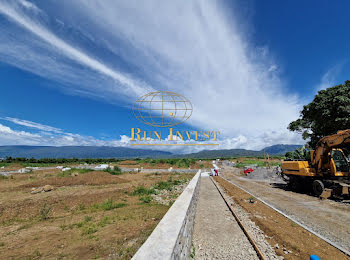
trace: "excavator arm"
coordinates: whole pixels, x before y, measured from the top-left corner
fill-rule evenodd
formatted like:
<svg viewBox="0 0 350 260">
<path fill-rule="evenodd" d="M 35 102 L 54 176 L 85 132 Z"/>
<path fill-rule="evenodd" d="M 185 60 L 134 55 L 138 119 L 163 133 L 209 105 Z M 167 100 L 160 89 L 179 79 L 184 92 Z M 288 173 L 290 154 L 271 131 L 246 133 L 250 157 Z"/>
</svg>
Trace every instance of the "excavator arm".
<svg viewBox="0 0 350 260">
<path fill-rule="evenodd" d="M 313 167 L 315 168 L 317 173 L 321 172 L 322 166 L 322 159 L 324 156 L 328 156 L 328 153 L 334 148 L 342 146 L 342 145 L 350 143 L 350 129 L 346 130 L 338 131 L 337 134 L 332 135 L 324 137 L 317 143 L 314 154 L 312 162 Z"/>
</svg>

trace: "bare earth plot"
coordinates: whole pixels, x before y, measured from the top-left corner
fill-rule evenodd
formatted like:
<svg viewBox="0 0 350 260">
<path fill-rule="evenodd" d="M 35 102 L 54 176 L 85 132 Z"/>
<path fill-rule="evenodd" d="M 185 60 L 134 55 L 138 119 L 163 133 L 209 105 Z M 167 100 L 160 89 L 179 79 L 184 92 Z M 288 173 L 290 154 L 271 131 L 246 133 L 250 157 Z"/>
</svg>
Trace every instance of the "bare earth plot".
<svg viewBox="0 0 350 260">
<path fill-rule="evenodd" d="M 322 201 L 315 197 L 305 194 L 288 191 L 264 181 L 259 181 L 240 176 L 238 169 L 223 170 L 223 177 L 232 181 L 253 194 L 258 197 L 269 203 L 278 209 L 297 220 L 318 233 L 341 246 L 345 249 L 350 250 L 350 227 L 348 223 L 350 223 L 350 205 L 329 200 Z M 301 232 L 299 240 L 303 241 L 302 239 L 305 235 L 303 230 L 298 230 L 299 226 L 284 220 L 276 215 L 274 227 L 281 227 L 280 236 L 282 237 L 276 239 L 288 240 L 288 237 L 283 237 L 283 233 L 295 235 L 294 240 L 290 237 L 290 246 L 294 247 L 294 252 L 300 252 L 317 253 L 317 249 L 325 254 L 337 253 L 335 249 L 330 246 L 326 243 L 318 240 L 313 235 L 309 234 L 311 241 L 307 240 L 303 243 L 296 243 L 298 239 L 298 232 Z M 269 216 L 264 216 L 271 213 L 268 209 L 256 205 L 259 204 L 251 204 L 247 202 L 250 195 L 239 189 L 230 187 L 226 183 L 221 183 L 231 190 L 231 196 L 244 208 L 252 213 L 252 217 L 256 223 L 264 226 L 268 229 Z M 348 259 L 345 255 L 339 254 L 335 259 Z M 292 254 L 286 257 L 292 257 Z"/>
<path fill-rule="evenodd" d="M 167 211 L 171 204 L 183 190 L 194 174 L 160 173 L 126 173 L 117 176 L 104 172 L 93 171 L 81 172 L 76 175 L 67 174 L 63 176 L 59 169 L 51 169 L 0 178 L 0 259 L 130 259 L 146 239 Z M 32 188 L 37 188 L 46 185 L 51 185 L 54 189 L 50 191 L 31 194 Z"/>
</svg>

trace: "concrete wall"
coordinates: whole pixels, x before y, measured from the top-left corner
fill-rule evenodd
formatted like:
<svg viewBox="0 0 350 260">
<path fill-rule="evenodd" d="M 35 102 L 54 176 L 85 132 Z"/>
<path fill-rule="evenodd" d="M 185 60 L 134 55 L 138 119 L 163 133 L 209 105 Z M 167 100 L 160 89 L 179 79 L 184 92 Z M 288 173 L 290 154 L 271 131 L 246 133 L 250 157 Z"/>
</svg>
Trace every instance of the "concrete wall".
<svg viewBox="0 0 350 260">
<path fill-rule="evenodd" d="M 120 168 L 122 172 L 134 172 L 151 173 L 157 172 L 162 173 L 169 173 L 173 172 L 184 173 L 195 173 L 199 170 L 197 169 L 171 169 L 173 170 L 165 169 L 154 169 L 136 168 L 124 168 L 122 167 Z"/>
<path fill-rule="evenodd" d="M 199 190 L 201 170 L 199 170 L 182 193 L 174 203 L 162 219 L 146 241 L 136 253 L 132 259 L 137 260 L 152 259 L 159 259 L 163 260 L 172 259 L 187 259 L 189 256 L 191 248 L 193 225 L 194 223 L 195 211 Z"/>
</svg>

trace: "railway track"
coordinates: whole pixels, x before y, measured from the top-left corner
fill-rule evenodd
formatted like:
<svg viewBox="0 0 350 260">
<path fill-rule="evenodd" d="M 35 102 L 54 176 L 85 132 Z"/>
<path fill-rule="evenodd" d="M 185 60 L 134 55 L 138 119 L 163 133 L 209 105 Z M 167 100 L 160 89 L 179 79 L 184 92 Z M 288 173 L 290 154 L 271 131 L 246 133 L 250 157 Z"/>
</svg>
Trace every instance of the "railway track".
<svg viewBox="0 0 350 260">
<path fill-rule="evenodd" d="M 343 253 L 349 257 L 350 256 L 350 252 L 344 248 L 335 243 L 321 235 L 316 232 L 298 221 L 292 217 L 276 208 L 272 205 L 245 189 L 239 185 L 223 177 L 218 177 L 225 181 L 229 183 L 239 189 L 249 194 L 270 208 L 275 211 L 292 221 L 306 230 L 319 238 Z M 247 236 L 250 242 L 256 251 L 260 259 L 264 259 L 265 258 L 261 258 L 261 252 L 259 253 L 258 249 L 255 242 L 250 238 L 248 233 L 240 222 L 240 221 L 234 212 L 234 211 L 217 185 L 218 185 L 215 180 L 214 181 L 212 177 L 210 177 L 213 182 L 215 186 L 218 190 L 221 196 L 224 200 L 229 209 L 241 227 L 243 231 Z"/>
<path fill-rule="evenodd" d="M 218 191 L 220 195 L 224 201 L 229 210 L 230 211 L 245 235 L 256 252 L 259 259 L 264 260 L 266 259 L 251 236 L 237 215 L 234 210 L 230 205 L 222 191 L 219 188 L 217 184 L 213 179 L 214 178 L 210 177 L 211 180 Z"/>
</svg>

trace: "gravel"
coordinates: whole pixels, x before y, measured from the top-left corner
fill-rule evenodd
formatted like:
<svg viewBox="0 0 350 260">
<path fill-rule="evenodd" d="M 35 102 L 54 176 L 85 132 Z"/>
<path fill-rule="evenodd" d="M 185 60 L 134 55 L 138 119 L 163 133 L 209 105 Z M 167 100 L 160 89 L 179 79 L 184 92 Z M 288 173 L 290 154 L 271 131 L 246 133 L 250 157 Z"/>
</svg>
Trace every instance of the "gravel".
<svg viewBox="0 0 350 260">
<path fill-rule="evenodd" d="M 194 256 L 194 259 L 248 259 L 258 259 L 256 252 L 242 231 L 216 189 L 214 185 L 208 177 L 202 177 L 200 186 L 199 197 L 196 212 L 193 236 L 192 240 Z"/>
<path fill-rule="evenodd" d="M 225 198 L 229 203 L 240 220 L 243 225 L 254 241 L 266 259 L 280 259 L 278 260 L 284 259 L 284 257 L 276 255 L 275 251 L 274 250 L 268 242 L 266 241 L 264 232 L 250 219 L 250 214 L 245 211 L 242 207 L 237 204 L 235 204 L 233 200 L 228 196 L 225 196 Z M 223 193 L 225 191 L 219 186 L 220 191 Z"/>
<path fill-rule="evenodd" d="M 263 167 L 256 167 L 253 172 L 247 175 L 245 178 L 254 180 L 267 182 L 270 183 L 285 183 L 276 173 L 277 170 L 276 167 L 269 168 Z"/>
</svg>

